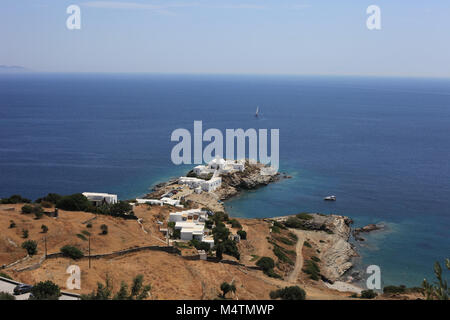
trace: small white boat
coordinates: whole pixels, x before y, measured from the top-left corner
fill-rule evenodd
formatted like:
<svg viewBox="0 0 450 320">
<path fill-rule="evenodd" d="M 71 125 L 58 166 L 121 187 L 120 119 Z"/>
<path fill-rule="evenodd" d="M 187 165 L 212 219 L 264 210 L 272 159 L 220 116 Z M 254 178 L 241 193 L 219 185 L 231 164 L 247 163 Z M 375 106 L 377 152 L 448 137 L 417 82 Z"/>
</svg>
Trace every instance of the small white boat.
<svg viewBox="0 0 450 320">
<path fill-rule="evenodd" d="M 326 201 L 336 201 L 336 196 L 332 195 L 330 196 L 328 196 L 323 199 Z"/>
<path fill-rule="evenodd" d="M 259 113 L 259 107 L 256 108 L 255 117 L 258 117 Z"/>
</svg>

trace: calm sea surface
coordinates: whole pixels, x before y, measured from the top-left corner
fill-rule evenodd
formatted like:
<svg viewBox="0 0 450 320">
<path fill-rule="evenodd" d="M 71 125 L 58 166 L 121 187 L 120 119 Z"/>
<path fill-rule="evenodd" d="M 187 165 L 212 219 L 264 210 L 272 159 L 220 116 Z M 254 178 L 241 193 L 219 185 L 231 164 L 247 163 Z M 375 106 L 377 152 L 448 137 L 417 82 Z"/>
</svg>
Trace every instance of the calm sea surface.
<svg viewBox="0 0 450 320">
<path fill-rule="evenodd" d="M 51 74 L 21 74 L 17 75 L 0 75 L 0 197 L 18 194 L 34 199 L 51 192 L 64 194 L 87 191 L 116 193 L 123 199 L 142 195 L 154 184 L 187 171 L 189 166 L 174 166 L 169 159 L 174 143 L 170 142 L 171 132 L 177 128 L 193 129 L 193 120 L 203 120 L 203 128 L 280 128 L 280 170 L 289 174 L 292 178 L 242 195 L 226 203 L 231 215 L 243 217 L 268 217 L 306 211 L 343 214 L 353 218 L 356 226 L 380 222 L 388 223 L 388 230 L 370 235 L 365 243 L 359 245 L 360 268 L 372 264 L 380 265 L 384 284 L 419 285 L 424 277 L 432 278 L 432 267 L 435 260 L 443 261 L 450 253 L 450 80 L 343 77 L 232 76 Z M 322 197 L 334 193 L 338 200 L 334 203 L 323 202 Z M 261 113 L 259 120 L 253 117 L 257 104 Z"/>
</svg>

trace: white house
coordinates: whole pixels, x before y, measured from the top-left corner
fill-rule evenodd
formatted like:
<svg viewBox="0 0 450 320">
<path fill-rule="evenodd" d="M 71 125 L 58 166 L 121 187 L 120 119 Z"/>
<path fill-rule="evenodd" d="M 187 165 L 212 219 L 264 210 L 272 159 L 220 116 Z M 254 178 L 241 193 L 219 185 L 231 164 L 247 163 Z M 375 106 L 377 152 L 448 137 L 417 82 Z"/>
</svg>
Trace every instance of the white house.
<svg viewBox="0 0 450 320">
<path fill-rule="evenodd" d="M 199 165 L 193 168 L 194 173 L 198 176 L 206 176 L 212 173 L 218 172 L 218 174 L 229 173 L 240 171 L 245 171 L 245 159 L 239 160 L 226 160 L 222 158 L 215 158 L 206 165 Z"/>
<path fill-rule="evenodd" d="M 210 236 L 208 236 L 205 227 L 205 222 L 208 217 L 207 212 L 200 209 L 192 209 L 184 211 L 169 213 L 169 222 L 175 222 L 175 229 L 180 229 L 180 239 L 185 241 L 189 241 L 195 239 L 207 243 L 212 247 L 214 244 L 214 239 Z"/>
<path fill-rule="evenodd" d="M 174 212 L 169 214 L 169 221 L 172 222 L 190 221 L 199 222 L 203 222 L 207 220 L 207 212 L 200 209 L 189 209 L 191 210 L 187 210 L 178 212 Z"/>
<path fill-rule="evenodd" d="M 217 176 L 213 176 L 210 180 L 205 180 L 197 178 L 191 177 L 181 177 L 177 180 L 179 184 L 188 185 L 190 189 L 195 189 L 200 187 L 203 191 L 210 192 L 215 190 L 219 187 L 221 186 L 222 181 L 221 177 Z"/>
<path fill-rule="evenodd" d="M 98 206 L 104 204 L 114 204 L 118 202 L 117 194 L 116 196 L 115 194 L 101 193 L 83 192 L 82 194 L 90 201 L 95 205 Z"/>
</svg>

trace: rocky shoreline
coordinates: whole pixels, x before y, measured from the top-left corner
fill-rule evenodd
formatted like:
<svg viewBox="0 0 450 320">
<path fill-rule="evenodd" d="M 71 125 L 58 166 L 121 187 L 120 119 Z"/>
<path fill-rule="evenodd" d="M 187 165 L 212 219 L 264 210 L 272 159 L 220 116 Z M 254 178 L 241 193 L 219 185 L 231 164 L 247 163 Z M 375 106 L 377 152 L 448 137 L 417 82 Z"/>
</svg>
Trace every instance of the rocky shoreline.
<svg viewBox="0 0 450 320">
<path fill-rule="evenodd" d="M 308 219 L 297 219 L 301 223 L 299 229 L 304 231 L 305 235 L 314 240 L 319 252 L 321 274 L 323 279 L 332 283 L 341 279 L 346 272 L 353 267 L 352 258 L 359 256 L 353 245 L 349 242 L 352 230 L 351 229 L 352 220 L 346 216 L 336 215 L 326 215 L 318 213 L 307 213 Z M 276 217 L 272 219 L 281 222 L 286 222 L 291 216 Z"/>
<path fill-rule="evenodd" d="M 316 243 L 319 253 L 322 279 L 332 283 L 343 279 L 344 275 L 353 267 L 353 258 L 359 256 L 353 244 L 350 243 L 350 237 L 353 236 L 355 240 L 364 241 L 360 234 L 382 229 L 384 226 L 374 224 L 352 230 L 353 221 L 348 217 L 334 214 L 328 215 L 317 213 L 307 213 L 312 218 L 301 220 L 302 225 L 300 229 L 307 233 L 310 237 L 316 239 Z M 250 164 L 246 163 L 246 169 L 242 172 L 234 172 L 221 175 L 222 179 L 222 186 L 213 192 L 197 195 L 193 194 L 185 197 L 186 199 L 201 206 L 205 206 L 216 210 L 225 211 L 221 202 L 238 195 L 243 191 L 256 189 L 274 182 L 290 177 L 283 173 L 263 174 L 260 171 L 266 167 L 261 164 Z M 147 195 L 146 198 L 156 197 L 160 196 L 169 190 L 172 186 L 177 184 L 177 179 L 175 178 L 157 185 L 153 187 L 152 192 Z M 282 216 L 269 219 L 284 223 L 289 218 L 294 216 Z"/>
</svg>

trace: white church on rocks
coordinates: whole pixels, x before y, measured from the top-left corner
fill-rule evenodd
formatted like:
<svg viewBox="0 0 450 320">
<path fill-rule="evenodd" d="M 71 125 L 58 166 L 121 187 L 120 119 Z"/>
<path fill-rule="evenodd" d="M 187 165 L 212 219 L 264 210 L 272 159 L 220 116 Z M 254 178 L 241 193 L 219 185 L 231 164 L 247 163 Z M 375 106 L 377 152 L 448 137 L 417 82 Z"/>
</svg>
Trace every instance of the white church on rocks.
<svg viewBox="0 0 450 320">
<path fill-rule="evenodd" d="M 192 170 L 195 174 L 197 177 L 186 177 L 180 177 L 177 183 L 187 185 L 198 193 L 203 192 L 201 191 L 209 192 L 213 191 L 220 187 L 222 182 L 221 174 L 228 173 L 245 170 L 245 160 L 226 160 L 222 158 L 215 158 L 207 165 L 201 165 L 197 166 Z M 208 180 L 197 178 L 198 177 L 202 177 L 204 178 L 211 174 L 213 176 Z"/>
</svg>

